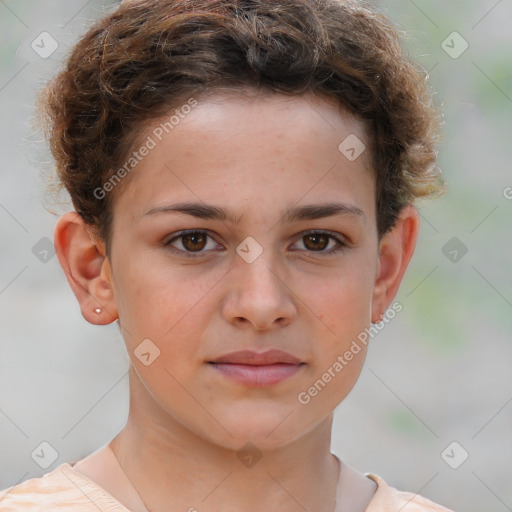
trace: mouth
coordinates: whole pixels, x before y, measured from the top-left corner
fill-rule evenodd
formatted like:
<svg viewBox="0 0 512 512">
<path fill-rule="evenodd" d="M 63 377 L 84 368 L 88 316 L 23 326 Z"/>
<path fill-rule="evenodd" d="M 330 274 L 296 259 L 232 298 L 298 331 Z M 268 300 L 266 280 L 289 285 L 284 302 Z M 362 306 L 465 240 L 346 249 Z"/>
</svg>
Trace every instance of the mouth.
<svg viewBox="0 0 512 512">
<path fill-rule="evenodd" d="M 211 366 L 223 376 L 245 386 L 259 388 L 267 387 L 278 384 L 297 374 L 306 364 L 299 359 L 292 355 L 282 351 L 273 349 L 263 353 L 259 353 L 254 351 L 242 351 L 236 352 L 222 356 L 207 363 Z"/>
<path fill-rule="evenodd" d="M 254 365 L 292 364 L 301 364 L 301 360 L 293 355 L 283 351 L 275 349 L 271 349 L 264 352 L 259 352 L 252 350 L 245 350 L 229 353 L 208 362 L 213 363 L 235 364 Z"/>
<path fill-rule="evenodd" d="M 305 363 L 294 364 L 282 363 L 277 363 L 269 365 L 256 365 L 229 363 L 218 363 L 210 362 L 214 369 L 218 371 L 224 376 L 246 386 L 260 388 L 275 385 L 295 375 L 301 370 Z"/>
</svg>

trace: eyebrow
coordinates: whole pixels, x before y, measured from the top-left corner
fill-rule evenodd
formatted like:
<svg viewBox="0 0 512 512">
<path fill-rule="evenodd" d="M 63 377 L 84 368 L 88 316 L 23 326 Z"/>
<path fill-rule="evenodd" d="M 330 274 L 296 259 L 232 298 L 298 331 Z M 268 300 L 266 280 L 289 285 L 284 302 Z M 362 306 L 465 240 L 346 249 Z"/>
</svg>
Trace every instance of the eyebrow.
<svg viewBox="0 0 512 512">
<path fill-rule="evenodd" d="M 285 222 L 289 222 L 311 220 L 335 216 L 351 216 L 365 219 L 365 214 L 359 207 L 350 204 L 334 202 L 319 204 L 314 204 L 292 208 L 285 212 L 282 216 Z M 146 212 L 143 217 L 164 213 L 172 213 L 189 215 L 201 219 L 228 221 L 236 225 L 240 222 L 242 216 L 237 216 L 230 210 L 215 206 L 202 203 L 185 202 L 176 204 L 164 205 L 155 207 Z"/>
</svg>

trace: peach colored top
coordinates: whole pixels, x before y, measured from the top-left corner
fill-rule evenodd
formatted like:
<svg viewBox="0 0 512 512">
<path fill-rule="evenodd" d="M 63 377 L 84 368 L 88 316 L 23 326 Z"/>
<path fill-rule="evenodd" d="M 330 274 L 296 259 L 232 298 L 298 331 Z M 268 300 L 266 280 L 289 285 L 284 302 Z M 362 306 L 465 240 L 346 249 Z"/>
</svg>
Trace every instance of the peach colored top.
<svg viewBox="0 0 512 512">
<path fill-rule="evenodd" d="M 52 471 L 40 477 L 27 480 L 15 486 L 10 487 L 0 492 L 0 512 L 131 512 L 98 485 L 73 469 L 72 464 L 64 463 Z M 378 487 L 371 502 L 365 512 L 396 512 L 400 510 L 407 512 L 453 512 L 421 496 L 406 492 L 401 492 L 387 485 L 379 476 L 369 474 L 365 475 L 375 481 Z"/>
</svg>

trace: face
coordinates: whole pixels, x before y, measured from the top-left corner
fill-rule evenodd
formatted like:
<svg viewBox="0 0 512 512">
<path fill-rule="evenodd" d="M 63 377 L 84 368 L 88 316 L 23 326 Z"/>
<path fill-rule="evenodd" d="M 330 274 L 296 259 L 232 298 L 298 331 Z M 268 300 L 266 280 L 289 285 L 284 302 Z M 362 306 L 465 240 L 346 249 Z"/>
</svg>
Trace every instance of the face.
<svg viewBox="0 0 512 512">
<path fill-rule="evenodd" d="M 349 360 L 343 356 L 370 322 L 379 253 L 375 205 L 375 183 L 365 153 L 355 160 L 347 158 L 338 147 L 350 134 L 366 141 L 363 126 L 326 101 L 311 95 L 292 98 L 275 94 L 252 99 L 219 94 L 197 104 L 165 133 L 157 122 L 141 135 L 141 141 L 153 140 L 155 144 L 139 162 L 115 202 L 109 272 L 122 331 L 137 376 L 132 384 L 151 404 L 160 421 L 175 421 L 194 433 L 217 444 L 237 450 L 249 440 L 261 449 L 280 447 L 304 435 L 328 417 L 353 387 L 360 373 L 367 348 L 362 344 Z M 295 356 L 301 365 L 279 364 L 273 368 L 211 363 L 224 355 L 243 350 L 262 352 L 273 348 Z M 324 384 L 309 392 L 320 378 Z"/>
</svg>

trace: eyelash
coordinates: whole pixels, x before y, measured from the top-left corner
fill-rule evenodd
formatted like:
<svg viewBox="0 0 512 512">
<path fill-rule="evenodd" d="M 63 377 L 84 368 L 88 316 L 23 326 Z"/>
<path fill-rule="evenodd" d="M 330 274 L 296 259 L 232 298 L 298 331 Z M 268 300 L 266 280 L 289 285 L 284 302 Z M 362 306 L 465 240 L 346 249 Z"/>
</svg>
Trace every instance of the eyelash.
<svg viewBox="0 0 512 512">
<path fill-rule="evenodd" d="M 206 230 L 199 230 L 189 230 L 180 232 L 164 243 L 164 247 L 171 252 L 182 256 L 194 258 L 203 256 L 206 253 L 201 251 L 195 252 L 180 250 L 170 245 L 173 242 L 188 235 L 195 234 L 204 234 L 213 239 L 213 238 Z M 347 248 L 347 244 L 331 233 L 327 231 L 321 231 L 312 230 L 303 233 L 299 240 L 308 235 L 326 235 L 331 239 L 336 241 L 338 245 L 327 251 L 305 251 L 307 252 L 324 256 L 329 256 L 344 250 Z"/>
</svg>

